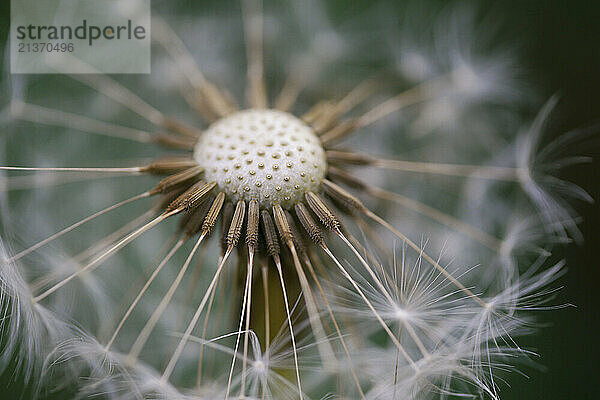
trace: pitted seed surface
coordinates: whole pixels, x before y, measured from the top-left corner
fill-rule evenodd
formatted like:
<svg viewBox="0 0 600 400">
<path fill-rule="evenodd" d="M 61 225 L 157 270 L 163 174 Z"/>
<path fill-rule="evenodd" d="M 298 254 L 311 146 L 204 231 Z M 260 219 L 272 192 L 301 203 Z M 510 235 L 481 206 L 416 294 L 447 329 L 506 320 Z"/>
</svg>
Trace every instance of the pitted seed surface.
<svg viewBox="0 0 600 400">
<path fill-rule="evenodd" d="M 256 199 L 262 208 L 270 208 L 277 203 L 287 209 L 303 199 L 305 191 L 317 191 L 326 173 L 327 165 L 324 151 L 318 138 L 311 127 L 289 113 L 273 110 L 251 109 L 238 112 L 217 121 L 204 132 L 195 148 L 194 158 L 205 170 L 205 180 L 216 181 L 219 189 L 224 192 L 232 201 Z"/>
</svg>

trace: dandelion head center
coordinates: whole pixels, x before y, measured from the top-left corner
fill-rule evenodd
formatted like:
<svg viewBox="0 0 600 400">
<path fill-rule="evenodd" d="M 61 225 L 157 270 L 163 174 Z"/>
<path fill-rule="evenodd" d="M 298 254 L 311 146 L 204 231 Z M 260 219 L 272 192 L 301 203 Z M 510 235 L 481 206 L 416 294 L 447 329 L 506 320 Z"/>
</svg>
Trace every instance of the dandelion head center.
<svg viewBox="0 0 600 400">
<path fill-rule="evenodd" d="M 203 133 L 194 150 L 194 157 L 197 163 L 205 169 L 205 180 L 216 182 L 220 190 L 234 201 L 245 200 L 257 200 L 262 208 L 269 208 L 277 204 L 285 208 L 289 208 L 303 199 L 305 192 L 317 190 L 326 174 L 327 166 L 324 150 L 319 139 L 312 128 L 291 114 L 275 110 L 259 109 L 249 109 L 232 114 L 215 122 Z"/>
<path fill-rule="evenodd" d="M 410 313 L 408 310 L 398 307 L 397 306 L 394 310 L 394 318 L 401 321 L 407 321 L 410 317 Z"/>
</svg>

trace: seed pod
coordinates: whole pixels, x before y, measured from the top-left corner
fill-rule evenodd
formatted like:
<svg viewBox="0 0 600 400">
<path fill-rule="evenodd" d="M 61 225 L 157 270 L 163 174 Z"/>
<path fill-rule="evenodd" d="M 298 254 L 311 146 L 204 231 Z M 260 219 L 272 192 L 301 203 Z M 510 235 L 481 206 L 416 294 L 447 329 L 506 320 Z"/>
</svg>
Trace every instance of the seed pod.
<svg viewBox="0 0 600 400">
<path fill-rule="evenodd" d="M 194 235 L 200 231 L 202 227 L 208 212 L 215 198 L 208 198 L 208 197 L 201 202 L 201 203 L 194 211 L 190 213 L 186 213 L 181 221 L 180 228 L 185 229 L 185 233 L 188 237 Z"/>
<path fill-rule="evenodd" d="M 253 251 L 255 251 L 258 244 L 259 231 L 259 227 L 260 211 L 258 202 L 255 200 L 250 200 L 248 207 L 247 231 L 246 234 L 246 243 L 249 248 Z"/>
<path fill-rule="evenodd" d="M 332 128 L 336 123 L 339 117 L 339 113 L 337 109 L 336 104 L 332 103 L 327 103 L 320 114 L 315 121 L 311 123 L 314 129 L 318 134 L 322 134 L 326 132 Z"/>
<path fill-rule="evenodd" d="M 184 192 L 185 192 L 186 188 L 182 187 L 177 187 L 161 196 L 155 207 L 156 207 L 157 211 L 163 212 L 170 204 Z"/>
<path fill-rule="evenodd" d="M 320 101 L 309 109 L 301 118 L 303 120 L 308 124 L 312 124 L 326 112 L 334 107 L 333 103 L 326 101 Z"/>
<path fill-rule="evenodd" d="M 188 211 L 195 209 L 212 190 L 217 186 L 215 182 L 206 183 L 204 182 L 198 182 L 182 194 L 176 199 L 166 208 L 166 212 L 177 211 L 177 212 L 184 211 Z"/>
<path fill-rule="evenodd" d="M 183 171 L 187 170 L 191 168 L 198 167 L 198 164 L 192 159 L 188 157 L 169 157 L 167 158 L 159 159 L 145 166 L 140 169 L 141 172 L 145 172 L 156 175 L 174 174 Z"/>
<path fill-rule="evenodd" d="M 324 179 L 322 183 L 322 187 L 326 194 L 330 196 L 333 200 L 337 202 L 343 207 L 353 212 L 358 212 L 363 211 L 365 207 L 361 201 L 341 187 L 326 179 Z"/>
<path fill-rule="evenodd" d="M 202 232 L 206 235 L 210 234 L 216 223 L 217 219 L 219 215 L 225 199 L 225 192 L 220 192 L 216 197 L 211 206 L 204 220 L 202 227 Z"/>
<path fill-rule="evenodd" d="M 173 175 L 171 175 L 163 179 L 151 190 L 151 194 L 165 193 L 178 187 L 182 185 L 188 185 L 193 182 L 196 182 L 204 171 L 203 167 L 196 166 Z"/>
<path fill-rule="evenodd" d="M 228 249 L 236 247 L 239 241 L 244 221 L 246 204 L 243 200 L 239 200 L 236 205 L 229 230 L 227 234 L 227 247 Z"/>
<path fill-rule="evenodd" d="M 198 182 L 189 189 L 187 190 L 172 203 L 166 209 L 170 211 L 176 209 L 182 211 L 190 211 L 196 208 L 216 186 L 216 182 L 204 183 L 206 182 Z"/>
<path fill-rule="evenodd" d="M 165 118 L 161 125 L 166 129 L 173 132 L 186 136 L 193 138 L 197 138 L 201 134 L 200 130 L 196 128 L 183 123 L 174 119 L 169 118 Z"/>
<path fill-rule="evenodd" d="M 367 190 L 367 185 L 363 182 L 351 174 L 344 170 L 333 166 L 328 166 L 328 177 L 333 180 L 338 180 L 342 182 L 347 185 L 359 190 Z"/>
<path fill-rule="evenodd" d="M 327 145 L 337 140 L 342 138 L 356 129 L 358 125 L 358 121 L 355 119 L 351 119 L 339 123 L 321 135 L 321 141 L 323 145 Z"/>
<path fill-rule="evenodd" d="M 218 114 L 214 111 L 208 103 L 204 95 L 200 91 L 196 90 L 185 94 L 188 100 L 193 107 L 200 115 L 202 119 L 210 123 L 215 121 L 220 118 Z"/>
<path fill-rule="evenodd" d="M 262 222 L 263 232 L 267 248 L 267 254 L 272 257 L 279 255 L 280 251 L 280 247 L 277 236 L 277 232 L 273 221 L 269 212 L 264 209 L 261 214 L 262 218 Z"/>
<path fill-rule="evenodd" d="M 294 239 L 293 234 L 289 225 L 287 219 L 281 206 L 277 204 L 273 206 L 273 214 L 276 225 L 281 237 L 285 243 L 289 246 L 293 245 Z"/>
<path fill-rule="evenodd" d="M 209 82 L 205 82 L 202 86 L 201 91 L 202 99 L 206 106 L 210 108 L 212 112 L 222 117 L 236 111 L 236 107 L 233 103 L 230 98 L 228 98 L 222 90 L 215 85 Z"/>
<path fill-rule="evenodd" d="M 369 156 L 357 153 L 343 151 L 331 150 L 327 150 L 326 153 L 327 161 L 330 163 L 340 163 L 356 165 L 369 165 L 375 162 L 375 159 Z"/>
<path fill-rule="evenodd" d="M 300 222 L 308 234 L 312 241 L 318 245 L 322 244 L 324 240 L 323 235 L 321 230 L 310 214 L 310 213 L 306 207 L 303 203 L 298 203 L 295 207 L 295 211 L 298 218 Z"/>
<path fill-rule="evenodd" d="M 197 142 L 196 138 L 189 137 L 169 134 L 160 134 L 156 135 L 153 135 L 151 139 L 153 143 L 166 147 L 175 149 L 186 150 L 192 150 Z"/>
<path fill-rule="evenodd" d="M 312 192 L 307 192 L 305 195 L 308 204 L 311 209 L 317 216 L 324 226 L 332 230 L 336 230 L 340 228 L 340 222 L 338 218 L 322 199 L 316 194 Z"/>
<path fill-rule="evenodd" d="M 221 223 L 221 251 L 224 252 L 228 245 L 227 240 L 228 231 L 231 224 L 234 210 L 234 206 L 231 202 L 227 202 L 224 206 L 222 218 Z"/>
<path fill-rule="evenodd" d="M 289 211 L 285 210 L 284 211 L 285 216 L 293 237 L 294 243 L 299 254 L 307 255 L 308 245 L 307 247 L 308 242 L 305 233 L 299 229 L 293 216 Z"/>
</svg>

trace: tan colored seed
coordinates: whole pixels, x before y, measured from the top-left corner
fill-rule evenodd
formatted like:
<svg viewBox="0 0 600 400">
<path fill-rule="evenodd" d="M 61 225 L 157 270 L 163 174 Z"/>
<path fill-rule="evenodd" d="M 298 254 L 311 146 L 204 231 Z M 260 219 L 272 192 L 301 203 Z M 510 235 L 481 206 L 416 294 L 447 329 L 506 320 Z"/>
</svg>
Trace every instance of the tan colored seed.
<svg viewBox="0 0 600 400">
<path fill-rule="evenodd" d="M 203 225 L 205 219 L 213 201 L 213 199 L 207 198 L 202 201 L 202 203 L 192 212 L 184 215 L 190 217 L 182 219 L 182 226 L 185 230 L 186 236 L 190 237 L 194 235 L 200 231 Z"/>
<path fill-rule="evenodd" d="M 185 170 L 175 174 L 162 179 L 150 192 L 152 194 L 165 193 L 175 188 L 180 185 L 183 185 L 198 181 L 200 175 L 204 172 L 203 168 L 196 166 Z"/>
<path fill-rule="evenodd" d="M 286 217 L 282 207 L 278 204 L 273 206 L 273 213 L 274 219 L 280 235 L 283 240 L 288 246 L 292 246 L 294 241 L 294 237 Z"/>
<path fill-rule="evenodd" d="M 373 163 L 376 161 L 372 157 L 356 153 L 350 152 L 331 150 L 326 151 L 326 155 L 328 162 L 338 162 L 355 165 L 368 165 Z"/>
<path fill-rule="evenodd" d="M 329 177 L 335 180 L 339 180 L 345 184 L 359 190 L 363 190 L 368 187 L 360 180 L 351 174 L 344 170 L 338 167 L 330 166 L 328 169 L 328 173 Z"/>
<path fill-rule="evenodd" d="M 197 142 L 196 138 L 175 135 L 169 134 L 158 134 L 151 137 L 152 142 L 162 146 L 175 149 L 186 150 L 192 150 Z"/>
<path fill-rule="evenodd" d="M 196 128 L 192 127 L 174 119 L 170 118 L 165 118 L 162 122 L 162 126 L 166 129 L 173 132 L 186 136 L 193 138 L 197 138 L 202 133 Z"/>
<path fill-rule="evenodd" d="M 358 127 L 358 120 L 354 119 L 344 121 L 338 124 L 326 132 L 321 136 L 321 140 L 324 145 L 329 144 L 334 141 L 342 138 L 353 131 Z"/>
<path fill-rule="evenodd" d="M 198 167 L 198 164 L 192 159 L 185 157 L 171 157 L 167 158 L 159 159 L 151 163 L 146 166 L 140 168 L 140 172 L 146 172 L 152 174 L 158 175 L 171 174 L 177 173 L 194 167 Z"/>
<path fill-rule="evenodd" d="M 279 242 L 277 238 L 277 234 L 275 226 L 269 212 L 265 210 L 261 212 L 263 232 L 267 248 L 267 254 L 272 257 L 278 256 L 280 252 Z"/>
<path fill-rule="evenodd" d="M 320 245 L 324 243 L 323 235 L 321 230 L 310 214 L 310 213 L 306 207 L 303 203 L 299 203 L 295 205 L 295 211 L 299 221 L 304 228 L 311 239 L 314 242 L 318 245 Z"/>
<path fill-rule="evenodd" d="M 234 210 L 234 206 L 231 202 L 227 202 L 224 206 L 223 213 L 221 221 L 221 251 L 223 252 L 227 247 L 227 241 L 228 231 L 231 224 Z"/>
<path fill-rule="evenodd" d="M 234 212 L 229 230 L 227 236 L 227 245 L 228 249 L 234 248 L 238 243 L 240 238 L 244 220 L 245 214 L 245 201 L 241 200 L 237 202 L 236 207 Z"/>
<path fill-rule="evenodd" d="M 250 200 L 248 207 L 247 231 L 246 234 L 246 243 L 249 248 L 253 251 L 255 250 L 258 244 L 259 226 L 260 213 L 259 204 L 257 200 Z"/>
<path fill-rule="evenodd" d="M 187 190 L 176 199 L 167 207 L 166 212 L 177 211 L 190 211 L 196 208 L 201 202 L 216 186 L 216 182 L 204 183 L 206 182 L 198 182 Z"/>
<path fill-rule="evenodd" d="M 207 235 L 211 232 L 215 225 L 219 215 L 225 199 L 225 192 L 220 192 L 216 197 L 211 206 L 204 220 L 202 227 L 202 232 Z"/>
<path fill-rule="evenodd" d="M 326 194 L 330 196 L 333 200 L 339 203 L 344 207 L 352 211 L 363 211 L 365 207 L 361 201 L 357 198 L 336 184 L 326 179 L 323 179 L 322 186 Z"/>
<path fill-rule="evenodd" d="M 295 246 L 297 251 L 304 256 L 307 255 L 308 244 L 306 240 L 306 235 L 302 234 L 304 232 L 299 230 L 294 218 L 288 210 L 284 210 L 285 215 L 293 237 Z"/>
<path fill-rule="evenodd" d="M 329 229 L 334 230 L 338 230 L 340 227 L 340 221 L 330 208 L 326 204 L 318 195 L 312 192 L 307 192 L 305 195 L 308 204 L 311 209 L 317 216 L 322 223 Z"/>
</svg>

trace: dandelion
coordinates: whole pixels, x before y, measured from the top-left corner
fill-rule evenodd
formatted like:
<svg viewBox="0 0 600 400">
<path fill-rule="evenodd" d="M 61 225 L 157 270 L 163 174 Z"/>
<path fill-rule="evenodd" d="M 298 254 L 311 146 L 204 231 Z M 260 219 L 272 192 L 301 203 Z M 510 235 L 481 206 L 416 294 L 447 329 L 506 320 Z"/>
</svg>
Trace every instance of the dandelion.
<svg viewBox="0 0 600 400">
<path fill-rule="evenodd" d="M 351 60 L 350 41 L 321 13 L 317 30 L 308 32 L 307 47 L 297 49 L 284 36 L 286 60 L 278 60 L 289 75 L 278 81 L 265 56 L 288 24 L 281 10 L 263 11 L 261 1 L 242 0 L 240 20 L 218 14 L 208 23 L 179 24 L 176 16 L 151 20 L 157 71 L 139 92 L 149 94 L 146 100 L 115 78 L 100 74 L 77 59 L 70 60 L 91 72 L 70 77 L 87 90 L 78 113 L 31 101 L 24 82 L 14 80 L 11 117 L 58 132 L 94 134 L 56 144 L 63 153 L 104 139 L 121 144 L 110 149 L 132 158 L 153 158 L 134 164 L 111 160 L 99 167 L 3 165 L 0 170 L 31 172 L 34 176 L 8 176 L 3 187 L 6 193 L 35 188 L 40 197 L 16 198 L 8 232 L 21 222 L 14 215 L 30 218 L 36 231 L 46 231 L 55 194 L 69 204 L 104 204 L 80 219 L 3 258 L 3 328 L 9 338 L 1 362 L 5 369 L 15 357 L 25 366 L 27 379 L 44 370 L 40 393 L 71 386 L 82 396 L 97 395 L 118 398 L 319 398 L 331 393 L 348 398 L 424 398 L 469 395 L 498 398 L 497 372 L 513 368 L 505 360 L 528 353 L 516 345 L 516 337 L 529 332 L 529 311 L 541 308 L 554 292 L 546 288 L 562 273 L 561 264 L 539 272 L 558 236 L 564 240 L 577 229 L 571 209 L 555 196 L 548 183 L 583 197 L 582 191 L 552 178 L 545 162 L 557 162 L 551 150 L 536 151 L 536 138 L 553 102 L 546 106 L 528 133 L 506 140 L 495 128 L 499 120 L 479 114 L 517 118 L 508 105 L 521 89 L 508 75 L 508 55 L 487 57 L 450 40 L 441 47 L 438 40 L 472 26 L 458 23 L 469 15 L 464 9 L 442 15 L 448 22 L 431 33 L 435 41 L 376 49 L 365 57 L 394 57 L 396 70 L 392 77 L 368 74 L 343 93 L 330 94 L 331 78 L 320 86 L 317 77 L 339 60 Z M 243 32 L 247 70 L 228 78 L 216 74 L 241 63 L 222 67 L 194 52 L 197 29 L 206 29 L 229 36 Z M 456 133 L 477 113 L 478 140 L 464 143 Z M 514 197 L 495 194 L 499 187 L 518 193 L 527 220 L 516 214 Z M 375 154 L 391 146 L 405 148 L 406 157 Z M 242 102 L 223 88 L 224 80 L 244 92 Z M 75 330 L 52 313 L 60 313 L 83 327 Z M 61 243 L 78 251 L 65 257 L 56 243 Z M 192 112 L 189 121 L 180 116 L 184 101 Z M 23 347 L 12 342 L 24 337 L 32 344 Z M 26 286 L 16 267 L 31 279 Z M 85 189 L 71 190 L 70 184 L 85 184 Z M 347 77 L 339 73 L 339 84 L 345 87 Z M 115 196 L 107 207 L 103 198 Z"/>
</svg>

